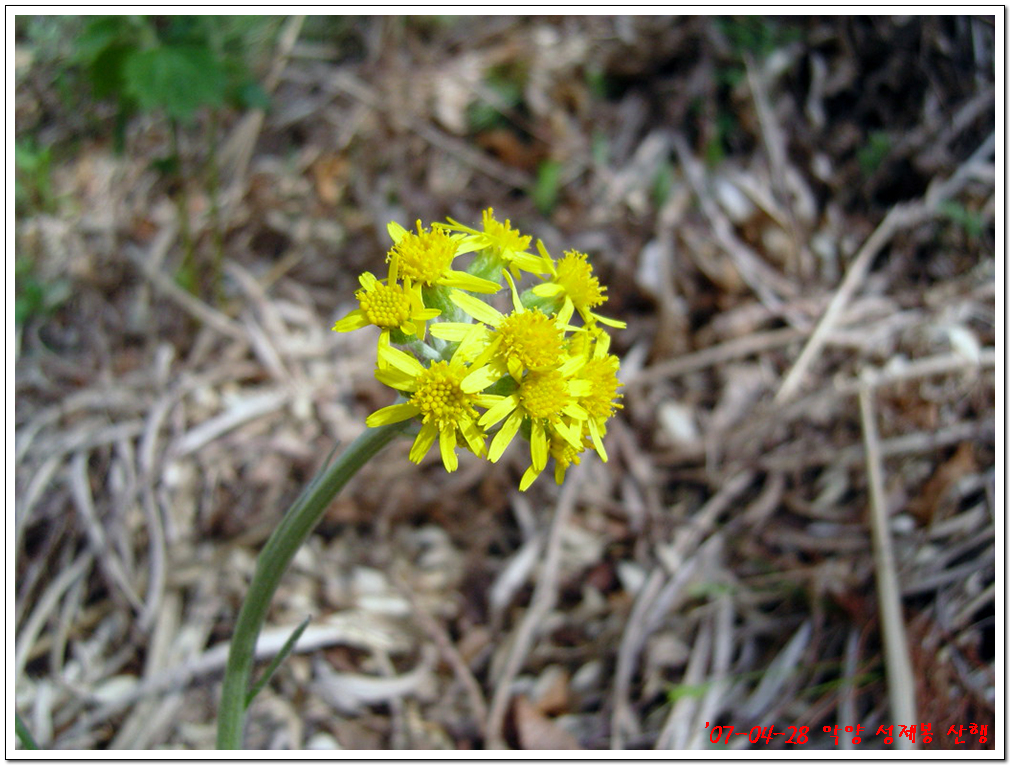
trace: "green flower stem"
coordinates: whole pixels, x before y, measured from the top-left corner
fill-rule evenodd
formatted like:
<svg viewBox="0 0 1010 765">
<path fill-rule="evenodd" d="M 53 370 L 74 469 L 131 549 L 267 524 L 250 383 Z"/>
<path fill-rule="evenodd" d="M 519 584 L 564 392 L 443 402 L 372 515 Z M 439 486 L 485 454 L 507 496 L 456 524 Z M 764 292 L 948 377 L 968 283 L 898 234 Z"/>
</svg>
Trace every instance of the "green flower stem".
<svg viewBox="0 0 1010 765">
<path fill-rule="evenodd" d="M 248 694 L 256 644 L 272 598 L 291 560 L 318 523 L 332 499 L 355 473 L 370 459 L 406 428 L 405 422 L 368 429 L 346 448 L 343 454 L 308 486 L 287 512 L 261 551 L 247 595 L 238 616 L 226 666 L 219 711 L 217 749 L 241 749 Z"/>
</svg>

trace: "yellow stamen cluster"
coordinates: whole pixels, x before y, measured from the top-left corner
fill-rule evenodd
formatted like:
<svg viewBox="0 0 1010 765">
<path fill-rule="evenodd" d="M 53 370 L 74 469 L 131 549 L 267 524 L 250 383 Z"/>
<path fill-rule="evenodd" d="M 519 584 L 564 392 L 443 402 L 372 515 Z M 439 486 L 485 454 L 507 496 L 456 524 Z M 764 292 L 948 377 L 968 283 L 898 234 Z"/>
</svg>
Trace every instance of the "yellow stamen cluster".
<svg viewBox="0 0 1010 765">
<path fill-rule="evenodd" d="M 433 422 L 441 431 L 463 418 L 475 418 L 474 402 L 477 395 L 465 393 L 461 388 L 462 370 L 451 368 L 447 361 L 442 360 L 433 363 L 418 376 L 417 388 L 410 400 L 419 408 L 423 423 Z"/>
<path fill-rule="evenodd" d="M 594 308 L 604 302 L 603 292 L 605 288 L 601 287 L 598 278 L 592 275 L 592 269 L 586 254 L 568 250 L 557 264 L 556 269 L 555 280 L 570 297 L 576 307 Z"/>
<path fill-rule="evenodd" d="M 407 232 L 393 247 L 387 257 L 388 262 L 398 258 L 400 272 L 403 277 L 426 286 L 433 286 L 450 266 L 456 254 L 457 245 L 444 231 L 437 229 L 430 231 L 423 230 L 418 221 L 418 233 Z"/>
<path fill-rule="evenodd" d="M 382 328 L 397 328 L 409 319 L 411 311 L 411 304 L 409 296 L 403 286 L 396 284 L 390 285 L 378 283 L 372 291 L 360 290 L 358 297 L 361 309 L 370 323 Z"/>
<path fill-rule="evenodd" d="M 538 309 L 514 313 L 506 315 L 495 331 L 501 340 L 500 353 L 507 358 L 516 358 L 524 367 L 532 369 L 542 369 L 554 365 L 564 352 L 564 341 L 563 332 L 556 325 L 552 319 Z"/>
<path fill-rule="evenodd" d="M 567 381 L 559 370 L 550 370 L 545 372 L 530 372 L 525 378 L 519 388 L 519 401 L 530 417 L 554 423 L 558 422 L 565 408 L 573 403 L 573 397 L 568 388 Z"/>
<path fill-rule="evenodd" d="M 620 406 L 619 358 L 609 353 L 610 338 L 603 326 L 621 327 L 625 324 L 592 312 L 607 299 L 586 254 L 569 250 L 556 262 L 538 240 L 535 253 L 529 251 L 532 240 L 487 210 L 483 212 L 480 230 L 450 220 L 425 229 L 418 220 L 415 233 L 391 222 L 388 227 L 393 243 L 387 255 L 389 274 L 383 281 L 367 272 L 360 277 L 359 308 L 336 323 L 334 330 L 347 331 L 371 325 L 381 328 L 375 378 L 401 393 L 403 399 L 368 416 L 369 427 L 415 419 L 420 425 L 409 456 L 418 463 L 437 441 L 446 470 L 456 470 L 458 445 L 495 463 L 518 433 L 530 442 L 530 464 L 519 485 L 525 491 L 553 458 L 557 483 L 588 447 L 607 460 L 602 441 L 608 420 Z M 508 287 L 512 310 L 504 314 L 485 297 Z M 453 269 L 459 255 L 474 254 L 466 271 Z M 516 281 L 529 274 L 535 284 L 521 294 Z"/>
</svg>

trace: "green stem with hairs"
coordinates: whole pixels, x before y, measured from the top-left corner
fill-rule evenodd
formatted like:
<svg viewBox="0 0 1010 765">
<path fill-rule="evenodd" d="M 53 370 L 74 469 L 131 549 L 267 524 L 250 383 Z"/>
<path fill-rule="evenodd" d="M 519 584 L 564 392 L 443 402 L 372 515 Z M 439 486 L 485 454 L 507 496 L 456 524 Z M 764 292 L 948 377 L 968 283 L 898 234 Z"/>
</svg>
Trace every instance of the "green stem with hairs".
<svg viewBox="0 0 1010 765">
<path fill-rule="evenodd" d="M 324 470 L 303 492 L 285 515 L 260 553 L 248 592 L 237 619 L 226 666 L 219 710 L 217 743 L 218 749 L 242 749 L 242 739 L 256 643 L 263 625 L 272 598 L 288 566 L 299 548 L 317 525 L 331 501 L 352 476 L 370 459 L 406 428 L 405 422 L 368 429 L 348 446 L 338 460 Z"/>
</svg>

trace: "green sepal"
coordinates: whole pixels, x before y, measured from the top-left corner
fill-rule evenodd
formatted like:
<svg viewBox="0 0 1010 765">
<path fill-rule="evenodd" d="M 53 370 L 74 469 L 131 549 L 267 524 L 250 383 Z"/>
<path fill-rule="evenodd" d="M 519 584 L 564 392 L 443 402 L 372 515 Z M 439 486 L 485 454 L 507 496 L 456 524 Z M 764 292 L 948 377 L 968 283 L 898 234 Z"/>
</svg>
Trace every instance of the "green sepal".
<svg viewBox="0 0 1010 765">
<path fill-rule="evenodd" d="M 422 297 L 425 308 L 437 309 L 442 312 L 438 318 L 442 321 L 464 321 L 464 315 L 450 298 L 452 289 L 440 285 L 422 286 Z"/>
<path fill-rule="evenodd" d="M 556 314 L 564 303 L 563 297 L 557 296 L 546 297 L 537 295 L 530 289 L 526 289 L 520 295 L 520 302 L 527 310 L 538 309 L 549 316 Z"/>
<path fill-rule="evenodd" d="M 467 272 L 475 276 L 501 284 L 502 270 L 506 265 L 502 258 L 489 249 L 485 248 L 478 253 L 467 268 Z"/>
<path fill-rule="evenodd" d="M 399 328 L 390 328 L 390 342 L 399 345 L 406 345 L 417 339 L 415 334 L 408 335 L 400 330 Z"/>
</svg>

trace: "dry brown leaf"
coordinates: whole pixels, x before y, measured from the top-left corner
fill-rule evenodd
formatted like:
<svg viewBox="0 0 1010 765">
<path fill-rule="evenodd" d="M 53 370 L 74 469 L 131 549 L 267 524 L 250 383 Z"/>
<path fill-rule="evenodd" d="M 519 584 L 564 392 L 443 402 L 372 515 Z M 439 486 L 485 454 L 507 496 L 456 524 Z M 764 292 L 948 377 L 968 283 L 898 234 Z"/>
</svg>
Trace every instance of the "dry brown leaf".
<svg viewBox="0 0 1010 765">
<path fill-rule="evenodd" d="M 969 442 L 962 442 L 952 456 L 937 468 L 923 487 L 920 497 L 909 504 L 909 510 L 925 524 L 930 525 L 936 520 L 941 520 L 937 516 L 946 497 L 953 486 L 964 477 L 979 472 L 979 466 L 975 457 L 973 445 Z"/>
<path fill-rule="evenodd" d="M 571 734 L 564 730 L 544 715 L 524 696 L 517 696 L 513 703 L 513 717 L 520 747 L 525 750 L 578 750 L 583 749 Z"/>
</svg>

